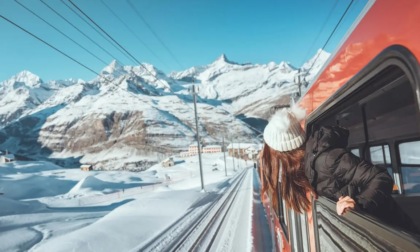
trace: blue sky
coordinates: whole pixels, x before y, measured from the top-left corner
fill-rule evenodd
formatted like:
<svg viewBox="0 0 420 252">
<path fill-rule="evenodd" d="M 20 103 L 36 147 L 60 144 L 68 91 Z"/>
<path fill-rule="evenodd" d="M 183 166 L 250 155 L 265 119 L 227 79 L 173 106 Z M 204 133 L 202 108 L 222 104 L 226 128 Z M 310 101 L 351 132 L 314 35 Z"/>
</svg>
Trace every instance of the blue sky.
<svg viewBox="0 0 420 252">
<path fill-rule="evenodd" d="M 167 73 L 186 69 L 190 67 L 209 64 L 224 52 L 230 60 L 242 63 L 260 63 L 287 61 L 298 67 L 314 55 L 324 44 L 351 0 L 176 0 L 71 0 L 130 53 L 136 60 L 125 56 L 84 22 L 59 0 L 43 0 L 52 8 L 59 13 L 90 38 L 88 39 L 51 10 L 39 0 L 17 0 L 86 49 L 83 49 L 42 21 L 13 0 L 1 0 L 0 5 L 0 14 L 24 28 L 96 72 L 100 72 L 114 57 L 124 65 L 138 65 L 136 61 L 151 63 L 159 69 Z M 0 17 L 0 82 L 23 70 L 28 70 L 41 77 L 44 81 L 70 78 L 93 79 L 95 74 L 71 60 L 4 20 Z M 355 0 L 339 28 L 325 48 L 326 51 L 332 52 L 365 5 L 367 0 Z M 63 0 L 68 6 L 73 7 L 68 0 Z"/>
</svg>

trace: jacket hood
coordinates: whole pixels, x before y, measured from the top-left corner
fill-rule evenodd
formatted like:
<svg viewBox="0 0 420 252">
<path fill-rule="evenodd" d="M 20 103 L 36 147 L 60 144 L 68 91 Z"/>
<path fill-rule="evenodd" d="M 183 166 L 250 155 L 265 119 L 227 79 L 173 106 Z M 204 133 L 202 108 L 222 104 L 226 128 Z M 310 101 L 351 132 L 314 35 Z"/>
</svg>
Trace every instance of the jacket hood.
<svg viewBox="0 0 420 252">
<path fill-rule="evenodd" d="M 345 129 L 338 126 L 322 126 L 317 130 L 312 130 L 312 138 L 315 139 L 313 148 L 312 149 L 314 155 L 318 155 L 328 149 L 333 148 L 346 148 L 348 144 L 349 130 Z"/>
</svg>

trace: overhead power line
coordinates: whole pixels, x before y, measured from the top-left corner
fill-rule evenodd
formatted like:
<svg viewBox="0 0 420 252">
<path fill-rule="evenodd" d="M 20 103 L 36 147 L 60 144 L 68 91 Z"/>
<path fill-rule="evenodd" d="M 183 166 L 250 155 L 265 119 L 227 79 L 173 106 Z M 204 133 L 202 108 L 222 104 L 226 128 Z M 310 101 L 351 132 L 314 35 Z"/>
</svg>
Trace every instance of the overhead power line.
<svg viewBox="0 0 420 252">
<path fill-rule="evenodd" d="M 333 6 L 330 10 L 327 16 L 327 17 L 321 27 L 311 46 L 308 50 L 306 54 L 304 59 L 308 59 L 309 56 L 315 45 L 315 44 L 319 38 L 319 37 L 323 32 L 325 28 L 326 25 L 330 19 L 332 14 L 334 11 L 339 2 L 340 1 L 335 1 Z"/>
<path fill-rule="evenodd" d="M 350 8 L 353 3 L 354 0 L 351 0 L 351 1 L 344 12 L 336 25 L 328 38 L 324 44 L 322 48 L 322 51 L 328 43 L 341 23 L 341 22 Z M 314 65 L 320 54 L 321 53 L 318 53 L 310 68 L 309 67 L 308 74 Z"/>
<path fill-rule="evenodd" d="M 21 6 L 29 12 L 41 20 L 49 26 L 71 41 L 77 45 L 92 56 L 94 57 L 104 64 L 106 65 L 109 64 L 94 54 L 86 48 L 76 41 L 64 33 L 56 27 L 37 14 L 23 4 L 21 3 L 17 0 L 14 1 Z"/>
<path fill-rule="evenodd" d="M 113 59 L 117 60 L 118 62 L 122 62 L 117 59 L 117 58 L 91 38 L 85 33 L 77 27 L 61 14 L 58 12 L 43 0 L 40 0 L 42 3 L 57 15 L 60 17 L 75 29 L 84 36 L 84 37 L 88 39 L 98 47 L 109 56 Z"/>
<path fill-rule="evenodd" d="M 164 62 L 149 46 L 133 31 L 111 8 L 102 0 L 100 0 L 104 6 L 108 9 L 108 11 L 112 13 L 114 17 L 118 19 L 125 27 L 145 48 L 164 65 L 167 67 L 168 67 Z M 44 0 L 40 0 L 42 1 Z"/>
<path fill-rule="evenodd" d="M 117 41 L 107 32 L 100 26 L 88 15 L 71 0 L 68 1 L 83 15 L 101 31 L 119 47 L 136 62 L 141 65 L 140 61 L 139 61 L 127 50 Z"/>
<path fill-rule="evenodd" d="M 110 39 L 117 45 L 133 59 L 141 67 L 154 78 L 155 78 L 155 80 L 161 83 L 165 86 L 167 86 L 162 81 L 155 76 L 135 57 L 115 39 L 100 26 L 91 18 L 90 18 L 88 14 L 87 14 L 80 8 L 71 0 L 68 0 L 77 10 L 91 22 L 101 31 Z M 168 88 L 171 92 L 175 94 L 175 93 L 171 88 L 169 84 L 168 83 Z M 187 104 L 189 106 L 186 102 L 185 104 Z"/>
<path fill-rule="evenodd" d="M 175 61 L 181 68 L 181 69 L 185 69 L 184 68 L 177 58 L 173 53 L 163 41 L 154 30 L 151 26 L 141 14 L 136 7 L 132 4 L 130 0 L 127 0 L 128 3 L 132 8 L 137 15 L 143 22 L 148 28 L 156 38 L 161 44 L 168 52 Z"/>
<path fill-rule="evenodd" d="M 127 54 L 118 47 L 108 38 L 90 23 L 82 16 L 76 11 L 72 8 L 63 0 L 60 1 L 71 11 L 76 15 L 89 26 L 103 38 L 110 43 L 110 44 L 131 61 L 135 63 L 137 63 L 131 59 Z M 117 60 L 116 57 L 115 59 Z"/>
<path fill-rule="evenodd" d="M 55 47 L 49 43 L 32 33 L 22 27 L 9 19 L 0 14 L 0 17 L 6 21 L 17 27 L 23 31 L 28 34 L 45 44 L 61 54 L 78 64 L 91 72 L 95 74 L 99 74 L 97 72 L 85 65 L 79 61 L 75 59 L 59 49 Z"/>
</svg>

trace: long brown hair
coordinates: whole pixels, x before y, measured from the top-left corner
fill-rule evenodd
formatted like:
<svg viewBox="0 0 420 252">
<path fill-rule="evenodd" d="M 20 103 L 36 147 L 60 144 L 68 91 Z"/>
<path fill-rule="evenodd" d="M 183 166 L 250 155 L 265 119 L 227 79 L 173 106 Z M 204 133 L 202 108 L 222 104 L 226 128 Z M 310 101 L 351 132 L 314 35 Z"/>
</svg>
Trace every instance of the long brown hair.
<svg viewBox="0 0 420 252">
<path fill-rule="evenodd" d="M 297 212 L 301 213 L 308 210 L 311 204 L 310 200 L 306 196 L 307 192 L 314 192 L 305 174 L 302 166 L 304 155 L 304 150 L 300 148 L 291 151 L 281 152 L 275 150 L 264 144 L 260 160 L 262 183 L 262 193 L 267 192 L 271 198 L 274 209 L 278 211 L 277 207 L 279 202 L 278 193 L 277 193 L 279 181 L 280 181 L 280 193 L 282 198 L 285 202 L 287 207 L 292 209 Z"/>
</svg>

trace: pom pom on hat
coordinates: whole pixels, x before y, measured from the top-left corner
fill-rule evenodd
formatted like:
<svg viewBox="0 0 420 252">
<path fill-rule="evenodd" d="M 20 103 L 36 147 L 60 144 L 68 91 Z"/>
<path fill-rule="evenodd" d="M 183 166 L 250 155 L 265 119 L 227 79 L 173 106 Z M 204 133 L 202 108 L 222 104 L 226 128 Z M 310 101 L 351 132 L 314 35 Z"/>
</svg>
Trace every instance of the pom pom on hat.
<svg viewBox="0 0 420 252">
<path fill-rule="evenodd" d="M 265 143 L 273 149 L 283 152 L 286 151 L 290 151 L 299 148 L 304 142 L 305 138 L 305 134 L 299 122 L 301 120 L 305 117 L 305 110 L 295 105 L 290 108 L 281 108 L 274 114 L 265 128 L 263 134 Z"/>
</svg>

